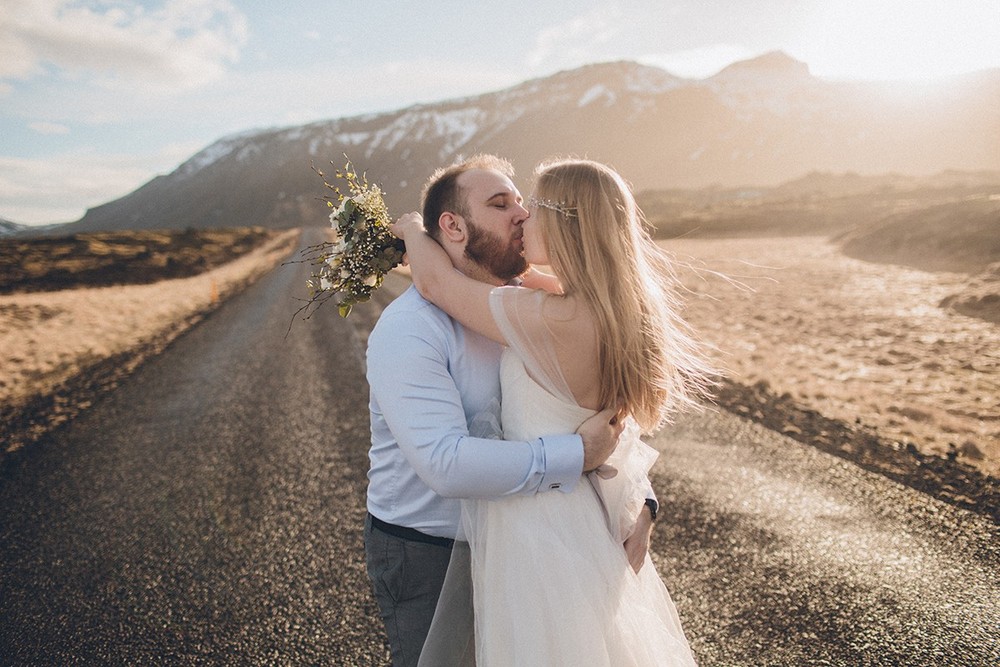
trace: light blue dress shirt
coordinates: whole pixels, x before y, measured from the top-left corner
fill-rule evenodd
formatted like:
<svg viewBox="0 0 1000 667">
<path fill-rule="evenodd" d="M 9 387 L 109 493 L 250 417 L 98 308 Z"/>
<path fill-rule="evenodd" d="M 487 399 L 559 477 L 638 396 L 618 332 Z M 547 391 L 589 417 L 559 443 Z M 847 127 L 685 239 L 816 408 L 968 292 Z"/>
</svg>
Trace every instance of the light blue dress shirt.
<svg viewBox="0 0 1000 667">
<path fill-rule="evenodd" d="M 383 521 L 411 528 L 433 536 L 454 538 L 459 527 L 461 498 L 488 498 L 556 490 L 569 493 L 580 480 L 584 454 L 581 438 L 576 434 L 549 436 L 529 442 L 497 440 L 470 435 L 470 425 L 488 416 L 499 417 L 501 345 L 467 329 L 425 299 L 412 286 L 385 309 L 368 340 L 367 373 L 370 390 L 371 445 L 367 505 L 369 512 Z"/>
</svg>

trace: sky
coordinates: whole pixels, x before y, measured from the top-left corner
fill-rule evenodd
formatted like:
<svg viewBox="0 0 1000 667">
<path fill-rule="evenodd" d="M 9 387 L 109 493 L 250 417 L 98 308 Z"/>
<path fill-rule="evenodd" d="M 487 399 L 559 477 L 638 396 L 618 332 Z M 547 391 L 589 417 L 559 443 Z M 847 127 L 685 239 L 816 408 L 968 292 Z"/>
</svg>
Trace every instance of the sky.
<svg viewBox="0 0 1000 667">
<path fill-rule="evenodd" d="M 690 78 L 706 78 L 733 62 L 779 49 L 808 64 L 813 75 L 827 79 L 923 80 L 1000 67 L 1000 0 L 520 0 L 500 4 L 461 0 L 268 1 L 211 0 L 0 0 L 0 218 L 29 225 L 77 220 L 87 209 L 129 193 L 156 175 L 168 173 L 193 154 L 223 136 L 254 129 L 290 126 L 488 92 L 592 62 L 634 60 Z"/>
</svg>

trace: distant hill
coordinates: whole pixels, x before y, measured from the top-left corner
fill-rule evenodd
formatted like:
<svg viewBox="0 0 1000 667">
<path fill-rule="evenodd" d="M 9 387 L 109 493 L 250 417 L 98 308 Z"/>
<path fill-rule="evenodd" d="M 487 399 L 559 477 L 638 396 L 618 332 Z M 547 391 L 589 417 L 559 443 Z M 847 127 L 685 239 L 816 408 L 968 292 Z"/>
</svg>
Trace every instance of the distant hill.
<svg viewBox="0 0 1000 667">
<path fill-rule="evenodd" d="M 0 237 L 13 235 L 21 232 L 28 228 L 28 226 L 20 224 L 1 218 L 0 219 Z"/>
<path fill-rule="evenodd" d="M 937 86 L 831 82 L 811 77 L 807 66 L 779 52 L 735 64 L 705 80 L 681 79 L 663 70 L 628 62 L 589 65 L 483 95 L 288 128 L 251 131 L 223 138 L 196 154 L 170 174 L 157 177 L 129 195 L 90 210 L 66 232 L 97 230 L 252 226 L 283 227 L 326 224 L 321 183 L 310 167 L 342 162 L 344 153 L 382 185 L 393 213 L 416 208 L 422 182 L 434 168 L 475 152 L 492 152 L 511 158 L 521 176 L 519 185 L 528 188 L 532 167 L 545 156 L 574 154 L 604 161 L 618 168 L 639 190 L 777 185 L 811 172 L 929 174 L 943 169 L 1000 171 L 1000 69 L 954 79 Z"/>
<path fill-rule="evenodd" d="M 981 193 L 1000 192 L 1000 171 L 979 170 L 973 171 L 946 170 L 939 173 L 927 176 L 904 175 L 895 173 L 876 175 L 861 175 L 852 172 L 837 174 L 817 171 L 781 184 L 769 191 L 772 198 L 788 197 L 831 197 L 886 193 L 893 192 L 913 198 L 935 198 L 950 197 L 961 198 Z"/>
<path fill-rule="evenodd" d="M 889 216 L 872 224 L 862 226 L 841 238 L 843 252 L 849 256 L 870 261 L 903 265 L 929 271 L 946 271 L 976 273 L 983 271 L 990 265 L 1000 261 L 1000 194 L 989 197 L 978 197 L 900 212 Z"/>
<path fill-rule="evenodd" d="M 868 234 L 889 216 L 972 199 L 987 200 L 991 197 L 1000 197 L 1000 171 L 959 172 L 952 170 L 935 175 L 919 177 L 897 175 L 863 176 L 853 173 L 838 174 L 815 172 L 771 188 L 719 188 L 648 190 L 637 193 L 638 202 L 659 238 L 817 235 L 839 237 L 849 233 Z M 961 232 L 946 225 L 939 233 Z M 976 242 L 974 234 L 967 242 Z"/>
</svg>

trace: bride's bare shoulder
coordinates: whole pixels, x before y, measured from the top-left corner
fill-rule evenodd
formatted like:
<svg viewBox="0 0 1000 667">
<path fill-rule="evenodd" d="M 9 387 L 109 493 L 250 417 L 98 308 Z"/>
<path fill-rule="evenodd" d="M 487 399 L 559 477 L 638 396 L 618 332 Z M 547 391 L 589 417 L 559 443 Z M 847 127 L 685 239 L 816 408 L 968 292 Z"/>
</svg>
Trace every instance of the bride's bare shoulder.
<svg viewBox="0 0 1000 667">
<path fill-rule="evenodd" d="M 550 330 L 556 335 L 556 339 L 566 344 L 575 343 L 586 346 L 592 346 L 596 340 L 597 331 L 595 318 L 592 311 L 581 299 L 571 296 L 552 295 L 546 298 L 543 310 L 545 323 Z"/>
<path fill-rule="evenodd" d="M 588 355 L 596 348 L 597 332 L 593 312 L 580 297 L 549 293 L 534 289 L 520 288 L 499 288 L 512 291 L 504 293 L 507 313 L 515 313 L 518 325 L 526 335 L 532 338 L 549 338 L 555 341 L 561 350 L 568 349 L 577 354 Z"/>
</svg>

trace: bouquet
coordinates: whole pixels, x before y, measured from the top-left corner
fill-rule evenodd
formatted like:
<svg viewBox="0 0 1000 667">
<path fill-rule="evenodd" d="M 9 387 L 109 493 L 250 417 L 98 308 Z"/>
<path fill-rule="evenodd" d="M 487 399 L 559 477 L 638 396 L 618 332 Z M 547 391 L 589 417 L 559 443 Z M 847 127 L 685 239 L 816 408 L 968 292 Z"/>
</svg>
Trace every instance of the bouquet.
<svg viewBox="0 0 1000 667">
<path fill-rule="evenodd" d="M 373 293 L 382 283 L 386 274 L 402 262 L 405 247 L 402 240 L 393 236 L 389 229 L 392 222 L 379 186 L 370 183 L 364 173 L 359 176 L 349 159 L 343 168 L 335 172 L 336 177 L 346 183 L 349 194 L 345 195 L 338 186 L 328 182 L 322 171 L 313 168 L 324 181 L 324 186 L 333 193 L 322 198 L 331 209 L 330 220 L 334 232 L 332 240 L 308 247 L 303 251 L 304 261 L 312 265 L 313 271 L 307 283 L 310 290 L 310 298 L 301 310 L 314 310 L 332 298 L 342 317 L 347 317 L 355 304 L 368 301 Z"/>
</svg>

